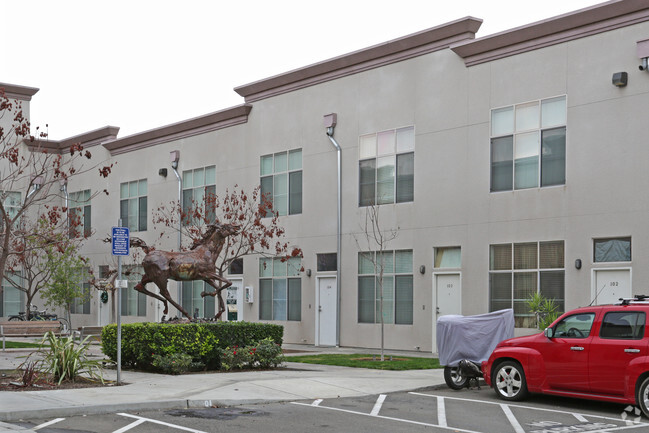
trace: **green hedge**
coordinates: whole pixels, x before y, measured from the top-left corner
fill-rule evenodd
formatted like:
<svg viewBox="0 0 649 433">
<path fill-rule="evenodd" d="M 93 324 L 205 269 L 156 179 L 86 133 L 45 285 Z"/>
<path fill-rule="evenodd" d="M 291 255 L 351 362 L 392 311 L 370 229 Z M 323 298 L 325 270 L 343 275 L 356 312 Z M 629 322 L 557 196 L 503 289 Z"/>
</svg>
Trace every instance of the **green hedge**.
<svg viewBox="0 0 649 433">
<path fill-rule="evenodd" d="M 266 338 L 271 338 L 275 343 L 282 345 L 283 327 L 279 325 L 261 323 L 239 322 L 192 323 L 182 324 L 152 323 L 145 323 L 122 324 L 122 365 L 144 369 L 152 369 L 154 355 L 168 355 L 185 353 L 192 356 L 194 362 L 203 364 L 209 369 L 219 368 L 221 350 L 229 347 L 238 346 L 243 347 L 252 345 Z M 117 326 L 113 324 L 104 327 L 102 333 L 102 352 L 115 362 L 117 358 Z"/>
</svg>

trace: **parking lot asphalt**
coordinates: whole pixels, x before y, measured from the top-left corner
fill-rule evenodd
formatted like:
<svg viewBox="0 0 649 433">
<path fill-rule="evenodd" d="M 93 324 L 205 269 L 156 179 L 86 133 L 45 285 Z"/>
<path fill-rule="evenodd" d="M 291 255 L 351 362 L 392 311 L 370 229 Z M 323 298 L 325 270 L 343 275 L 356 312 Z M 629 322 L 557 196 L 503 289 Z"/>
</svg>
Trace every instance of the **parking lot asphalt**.
<svg viewBox="0 0 649 433">
<path fill-rule="evenodd" d="M 285 367 L 266 371 L 218 372 L 191 374 L 177 376 L 121 370 L 121 385 L 64 390 L 5 392 L 0 393 L 0 421 L 12 421 L 33 417 L 54 417 L 109 413 L 121 411 L 233 406 L 248 404 L 361 396 L 401 391 L 409 391 L 444 383 L 443 369 L 425 370 L 393 371 L 353 368 L 286 362 Z M 376 353 L 372 350 L 353 348 L 322 348 L 305 345 L 285 345 L 284 349 L 292 354 L 341 353 Z M 0 371 L 17 368 L 31 349 L 8 349 L 0 354 Z M 392 355 L 434 356 L 430 353 L 389 351 Z M 116 381 L 116 370 L 104 370 L 104 379 L 111 381 Z M 102 356 L 99 346 L 93 345 L 91 352 L 94 356 Z M 9 431 L 0 422 L 0 432 Z"/>
</svg>

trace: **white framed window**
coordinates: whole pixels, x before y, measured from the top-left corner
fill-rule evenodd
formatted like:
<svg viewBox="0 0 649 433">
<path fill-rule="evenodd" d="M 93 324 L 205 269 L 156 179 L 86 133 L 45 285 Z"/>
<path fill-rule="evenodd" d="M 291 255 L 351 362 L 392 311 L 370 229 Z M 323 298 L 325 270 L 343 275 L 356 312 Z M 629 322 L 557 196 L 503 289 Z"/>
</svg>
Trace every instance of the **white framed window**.
<svg viewBox="0 0 649 433">
<path fill-rule="evenodd" d="M 215 297 L 209 296 L 201 297 L 201 293 L 206 290 L 206 283 L 200 280 L 196 280 L 192 281 L 182 281 L 182 306 L 192 317 L 201 318 L 213 318 L 216 314 L 216 306 Z M 210 285 L 207 288 L 210 292 L 214 290 Z"/>
<path fill-rule="evenodd" d="M 69 194 L 68 212 L 71 224 L 70 225 L 70 237 L 87 237 L 91 236 L 91 195 L 90 190 L 84 190 L 82 191 L 74 192 Z"/>
<path fill-rule="evenodd" d="M 7 280 L 8 278 L 17 283 L 19 283 L 22 277 L 20 272 L 5 272 L 5 279 L 2 283 L 2 294 L 0 294 L 0 317 L 8 317 L 12 315 L 17 315 L 21 311 L 25 311 L 25 301 L 26 303 L 25 293 L 17 288 Z"/>
<path fill-rule="evenodd" d="M 442 269 L 461 268 L 461 247 L 438 247 L 434 249 L 434 269 Z"/>
<path fill-rule="evenodd" d="M 527 302 L 531 295 L 538 293 L 549 299 L 553 299 L 560 311 L 564 312 L 565 279 L 564 241 L 549 241 L 545 242 L 534 242 L 498 244 L 490 245 L 489 285 L 490 295 L 490 312 L 508 308 L 514 308 L 515 327 L 534 327 L 534 316 L 529 310 Z"/>
<path fill-rule="evenodd" d="M 194 225 L 198 223 L 191 214 L 192 206 L 206 206 L 208 209 L 201 209 L 202 213 L 209 224 L 215 221 L 215 205 L 214 201 L 216 197 L 216 166 L 210 166 L 192 170 L 187 170 L 183 171 L 182 209 L 185 216 L 183 219 L 183 224 L 188 225 Z"/>
<path fill-rule="evenodd" d="M 298 214 L 302 214 L 302 149 L 296 149 L 268 155 L 261 156 L 260 165 L 260 173 L 261 195 L 272 202 L 274 212 L 281 216 Z"/>
<path fill-rule="evenodd" d="M 126 316 L 146 316 L 146 305 L 147 295 L 137 291 L 134 288 L 141 280 L 144 273 L 143 267 L 139 265 L 125 265 L 123 274 L 126 278 L 128 282 L 128 289 L 122 289 L 121 304 L 122 314 Z"/>
<path fill-rule="evenodd" d="M 414 126 L 405 127 L 364 135 L 359 138 L 359 206 L 370 206 L 376 204 L 384 204 L 410 202 L 414 201 L 414 159 L 415 141 Z"/>
<path fill-rule="evenodd" d="M 518 104 L 491 110 L 491 176 L 490 191 L 495 192 L 561 185 L 565 184 L 566 152 L 566 96 L 561 96 Z"/>
<path fill-rule="evenodd" d="M 394 251 L 371 252 L 358 252 L 358 323 L 381 323 L 381 297 L 380 268 L 383 267 L 383 282 L 382 286 L 383 300 L 383 323 L 413 325 L 413 257 L 412 250 L 398 250 Z"/>
<path fill-rule="evenodd" d="M 301 268 L 301 259 L 296 257 L 284 261 L 280 258 L 260 258 L 259 263 L 259 316 L 259 320 L 296 321 L 301 321 L 301 279 L 299 275 Z"/>
<path fill-rule="evenodd" d="M 20 192 L 0 191 L 0 199 L 2 199 L 3 206 L 9 217 L 11 219 L 15 218 L 18 212 L 20 211 L 22 203 L 22 196 Z"/>
<path fill-rule="evenodd" d="M 80 273 L 80 280 L 82 296 L 74 299 L 70 306 L 70 313 L 75 314 L 90 314 L 90 273 L 88 268 L 73 269 L 72 272 Z"/>
<path fill-rule="evenodd" d="M 147 179 L 142 179 L 135 181 L 120 183 L 120 217 L 122 220 L 122 225 L 127 227 L 132 231 L 147 231 Z"/>
</svg>

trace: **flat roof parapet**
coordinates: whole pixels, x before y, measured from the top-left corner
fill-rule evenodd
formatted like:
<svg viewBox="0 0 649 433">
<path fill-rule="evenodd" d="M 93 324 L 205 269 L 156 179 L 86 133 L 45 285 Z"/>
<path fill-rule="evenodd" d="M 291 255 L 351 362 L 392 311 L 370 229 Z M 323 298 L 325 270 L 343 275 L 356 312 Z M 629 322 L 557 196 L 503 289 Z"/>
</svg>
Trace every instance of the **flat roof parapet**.
<svg viewBox="0 0 649 433">
<path fill-rule="evenodd" d="M 16 85 L 5 83 L 0 83 L 0 88 L 4 88 L 6 96 L 10 98 L 19 100 L 30 101 L 32 96 L 40 90 L 38 88 Z"/>
</svg>

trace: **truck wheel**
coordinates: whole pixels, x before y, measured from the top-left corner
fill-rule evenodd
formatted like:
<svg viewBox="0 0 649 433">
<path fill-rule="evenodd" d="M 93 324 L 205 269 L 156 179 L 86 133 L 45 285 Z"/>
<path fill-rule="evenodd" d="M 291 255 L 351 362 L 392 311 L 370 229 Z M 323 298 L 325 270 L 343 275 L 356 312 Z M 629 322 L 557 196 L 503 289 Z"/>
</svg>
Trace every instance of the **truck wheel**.
<svg viewBox="0 0 649 433">
<path fill-rule="evenodd" d="M 511 360 L 505 360 L 497 365 L 494 371 L 492 382 L 494 389 L 499 398 L 509 401 L 520 401 L 526 397 L 528 392 L 527 388 L 525 375 L 522 367 L 518 362 Z"/>
<path fill-rule="evenodd" d="M 446 366 L 444 369 L 444 378 L 446 383 L 448 387 L 454 390 L 459 390 L 466 386 L 468 379 L 467 377 L 461 375 L 459 367 L 452 367 Z"/>
</svg>

